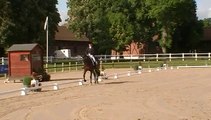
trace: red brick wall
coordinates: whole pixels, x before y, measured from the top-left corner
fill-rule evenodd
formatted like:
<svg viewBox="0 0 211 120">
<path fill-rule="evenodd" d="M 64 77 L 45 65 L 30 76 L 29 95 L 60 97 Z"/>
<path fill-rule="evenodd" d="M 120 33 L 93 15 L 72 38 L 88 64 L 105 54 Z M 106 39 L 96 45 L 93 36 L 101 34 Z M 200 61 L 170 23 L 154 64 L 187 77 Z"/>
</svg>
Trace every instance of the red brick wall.
<svg viewBox="0 0 211 120">
<path fill-rule="evenodd" d="M 143 43 L 138 43 L 132 42 L 131 44 L 127 46 L 125 51 L 123 51 L 123 55 L 127 56 L 128 55 L 135 55 L 144 54 L 146 50 L 146 45 Z M 110 54 L 115 55 L 119 55 L 119 53 L 113 50 L 112 49 L 112 53 Z"/>
</svg>

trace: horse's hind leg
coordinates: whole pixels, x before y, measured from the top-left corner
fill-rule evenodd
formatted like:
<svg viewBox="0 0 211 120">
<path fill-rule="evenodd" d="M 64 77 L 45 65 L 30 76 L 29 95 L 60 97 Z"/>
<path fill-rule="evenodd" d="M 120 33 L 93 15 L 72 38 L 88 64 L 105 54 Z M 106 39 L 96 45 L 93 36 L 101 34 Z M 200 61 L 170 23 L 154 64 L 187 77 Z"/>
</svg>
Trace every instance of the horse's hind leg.
<svg viewBox="0 0 211 120">
<path fill-rule="evenodd" d="M 98 84 L 98 76 L 96 70 L 94 70 L 94 76 L 95 84 Z"/>
<path fill-rule="evenodd" d="M 86 82 L 85 75 L 87 71 L 87 70 L 84 69 L 83 79 L 85 83 Z"/>
</svg>

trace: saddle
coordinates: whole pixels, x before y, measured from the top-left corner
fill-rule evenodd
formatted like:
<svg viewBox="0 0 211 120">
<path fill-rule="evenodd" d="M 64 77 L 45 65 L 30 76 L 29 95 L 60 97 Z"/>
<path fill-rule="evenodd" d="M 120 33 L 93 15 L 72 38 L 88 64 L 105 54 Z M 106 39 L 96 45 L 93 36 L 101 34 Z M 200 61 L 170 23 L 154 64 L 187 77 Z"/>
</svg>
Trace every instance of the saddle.
<svg viewBox="0 0 211 120">
<path fill-rule="evenodd" d="M 90 57 L 88 58 L 92 61 L 92 65 L 95 67 L 96 67 L 98 63 L 97 62 L 95 57 L 95 62 L 88 54 L 87 57 Z"/>
</svg>

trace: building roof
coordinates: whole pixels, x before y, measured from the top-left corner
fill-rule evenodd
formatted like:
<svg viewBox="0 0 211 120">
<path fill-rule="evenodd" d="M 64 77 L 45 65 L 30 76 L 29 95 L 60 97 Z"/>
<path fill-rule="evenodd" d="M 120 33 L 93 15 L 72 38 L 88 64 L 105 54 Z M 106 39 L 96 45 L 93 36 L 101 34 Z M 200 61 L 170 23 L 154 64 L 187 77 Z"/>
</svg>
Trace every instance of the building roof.
<svg viewBox="0 0 211 120">
<path fill-rule="evenodd" d="M 203 40 L 210 41 L 211 41 L 211 27 L 206 27 L 208 28 L 204 28 Z"/>
<path fill-rule="evenodd" d="M 34 49 L 38 44 L 37 43 L 33 43 L 31 44 L 14 44 L 6 51 L 30 51 Z"/>
<path fill-rule="evenodd" d="M 89 42 L 89 39 L 84 36 L 80 37 L 82 38 L 77 38 L 75 34 L 69 30 L 68 30 L 66 26 L 58 26 L 58 32 L 56 32 L 55 39 L 57 41 L 61 40 L 62 41 L 84 41 Z"/>
</svg>

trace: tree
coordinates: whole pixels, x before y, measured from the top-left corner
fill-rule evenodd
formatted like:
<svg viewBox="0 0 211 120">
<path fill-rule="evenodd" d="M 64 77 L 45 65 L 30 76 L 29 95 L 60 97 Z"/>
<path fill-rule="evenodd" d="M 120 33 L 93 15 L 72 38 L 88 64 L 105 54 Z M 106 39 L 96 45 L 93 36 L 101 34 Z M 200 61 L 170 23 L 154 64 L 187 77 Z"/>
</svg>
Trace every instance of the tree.
<svg viewBox="0 0 211 120">
<path fill-rule="evenodd" d="M 105 50 L 111 49 L 113 42 L 112 44 L 111 38 L 109 34 L 109 26 L 110 26 L 107 18 L 106 17 L 106 11 L 107 7 L 106 6 L 108 5 L 109 1 L 108 2 L 104 0 L 100 1 L 96 0 L 69 0 L 67 3 L 69 8 L 68 13 L 69 17 L 68 22 L 68 26 L 70 30 L 76 33 L 77 37 L 80 37 L 84 35 L 91 41 L 93 42 L 95 46 L 94 46 L 95 48 L 97 43 L 99 53 L 107 53 L 109 52 Z M 107 46 L 104 45 L 107 44 Z"/>
<path fill-rule="evenodd" d="M 175 31 L 180 29 L 180 30 L 186 32 L 182 29 L 190 30 L 195 29 L 189 33 L 189 37 L 181 35 L 178 35 L 181 37 L 191 39 L 190 35 L 195 36 L 191 42 L 195 43 L 196 38 L 198 39 L 197 27 L 184 26 L 186 25 L 197 24 L 196 9 L 196 4 L 194 0 L 177 0 L 179 1 L 171 0 L 118 0 L 114 1 L 110 0 L 69 0 L 68 3 L 69 11 L 69 15 L 70 19 L 68 21 L 70 29 L 75 32 L 80 36 L 85 35 L 96 44 L 101 51 L 106 50 L 106 48 L 111 48 L 121 53 L 127 47 L 125 46 L 129 44 L 133 41 L 137 42 L 141 42 L 145 41 L 151 44 L 153 42 L 152 39 L 156 34 L 159 39 L 159 45 L 161 46 L 164 53 L 171 48 L 172 43 L 173 39 L 173 35 L 175 35 Z M 110 47 L 104 47 L 105 43 Z"/>
<path fill-rule="evenodd" d="M 177 26 L 180 26 L 185 23 L 190 23 L 197 20 L 196 13 L 196 4 L 194 0 L 147 0 L 146 3 L 150 8 L 149 12 L 149 16 L 156 19 L 155 24 L 159 24 L 157 25 L 160 26 L 160 34 L 161 38 L 159 41 L 160 45 L 162 48 L 163 53 L 167 52 L 167 48 L 170 48 L 171 46 L 172 40 L 172 36 L 174 33 Z"/>
<path fill-rule="evenodd" d="M 211 27 L 211 18 L 205 18 L 203 21 L 203 26 L 206 27 Z"/>
<path fill-rule="evenodd" d="M 55 33 L 57 30 L 57 26 L 60 21 L 60 17 L 57 8 L 56 9 L 57 0 L 44 0 L 46 1 L 40 0 L 2 0 L 0 4 L 2 6 L 0 9 L 1 13 L 3 10 L 4 12 L 3 16 L 1 16 L 2 24 L 0 24 L 0 39 L 1 43 L 5 45 L 5 47 L 9 47 L 13 44 L 20 43 L 28 43 L 37 42 L 41 44 L 41 45 L 45 45 L 45 32 L 43 29 L 44 24 L 46 16 L 49 16 L 49 37 L 50 39 L 54 38 Z"/>
<path fill-rule="evenodd" d="M 172 35 L 173 39 L 172 46 L 169 50 L 171 52 L 192 52 L 196 50 L 199 46 L 198 46 L 203 34 L 203 25 L 202 21 L 193 21 L 189 23 L 185 23 L 181 25 L 176 28 L 174 34 Z"/>
<path fill-rule="evenodd" d="M 150 21 L 146 15 L 146 9 L 144 9 L 144 2 L 137 0 L 118 0 L 114 1 L 110 0 L 100 0 L 102 1 L 94 0 L 87 0 L 89 1 L 81 0 L 69 0 L 68 2 L 69 14 L 69 18 L 68 22 L 70 30 L 77 33 L 78 36 L 85 35 L 98 46 L 100 52 L 107 50 L 107 53 L 113 49 L 119 52 L 121 52 L 126 49 L 126 45 L 130 44 L 132 40 L 139 41 L 144 40 L 147 36 L 149 39 L 149 35 L 144 34 L 151 32 L 149 29 L 152 25 L 151 21 Z"/>
</svg>

